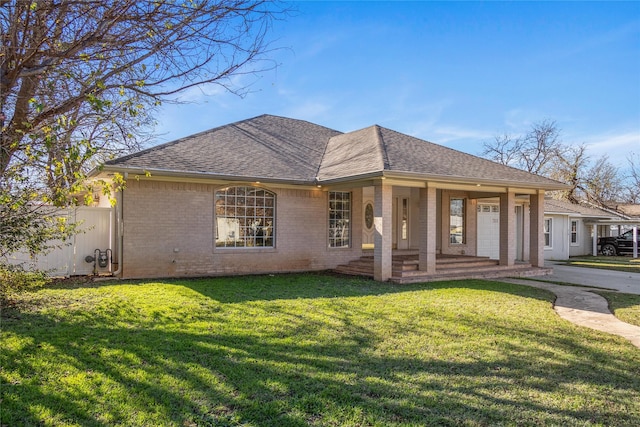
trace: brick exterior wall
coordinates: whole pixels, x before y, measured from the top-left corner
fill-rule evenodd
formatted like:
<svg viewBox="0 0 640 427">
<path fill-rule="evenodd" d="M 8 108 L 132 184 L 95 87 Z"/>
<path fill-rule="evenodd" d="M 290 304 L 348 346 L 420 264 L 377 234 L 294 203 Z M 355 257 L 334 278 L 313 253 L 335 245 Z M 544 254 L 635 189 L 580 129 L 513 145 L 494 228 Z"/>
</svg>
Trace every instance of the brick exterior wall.
<svg viewBox="0 0 640 427">
<path fill-rule="evenodd" d="M 330 269 L 362 255 L 361 244 L 362 192 L 359 188 L 352 191 L 351 248 L 328 249 L 328 193 L 319 189 L 295 189 L 261 186 L 276 194 L 275 248 L 215 248 L 214 194 L 219 185 L 152 181 L 142 179 L 128 181 L 122 202 L 124 227 L 123 242 L 123 278 L 181 277 L 307 271 Z M 238 183 L 242 186 L 252 184 Z"/>
</svg>

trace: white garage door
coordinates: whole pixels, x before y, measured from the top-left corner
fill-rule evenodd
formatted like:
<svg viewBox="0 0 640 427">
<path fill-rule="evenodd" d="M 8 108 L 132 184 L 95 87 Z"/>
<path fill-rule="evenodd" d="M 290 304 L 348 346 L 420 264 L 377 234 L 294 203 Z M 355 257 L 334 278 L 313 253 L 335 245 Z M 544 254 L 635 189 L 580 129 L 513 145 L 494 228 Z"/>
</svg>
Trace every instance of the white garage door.
<svg viewBox="0 0 640 427">
<path fill-rule="evenodd" d="M 486 256 L 492 259 L 499 259 L 500 218 L 500 212 L 499 205 L 483 204 L 478 204 L 477 221 L 477 252 L 478 256 Z"/>
</svg>

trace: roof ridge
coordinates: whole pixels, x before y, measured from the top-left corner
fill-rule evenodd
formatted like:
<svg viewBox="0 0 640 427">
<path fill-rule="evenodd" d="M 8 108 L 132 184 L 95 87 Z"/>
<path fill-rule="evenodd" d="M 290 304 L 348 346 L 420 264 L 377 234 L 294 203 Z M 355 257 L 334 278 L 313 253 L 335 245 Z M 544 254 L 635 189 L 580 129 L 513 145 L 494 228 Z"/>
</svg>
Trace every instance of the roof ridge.
<svg viewBox="0 0 640 427">
<path fill-rule="evenodd" d="M 376 124 L 372 126 L 375 133 L 375 136 L 377 140 L 383 166 L 383 171 L 389 169 L 390 165 L 387 149 L 387 146 L 384 138 L 382 134 L 382 127 Z"/>
</svg>

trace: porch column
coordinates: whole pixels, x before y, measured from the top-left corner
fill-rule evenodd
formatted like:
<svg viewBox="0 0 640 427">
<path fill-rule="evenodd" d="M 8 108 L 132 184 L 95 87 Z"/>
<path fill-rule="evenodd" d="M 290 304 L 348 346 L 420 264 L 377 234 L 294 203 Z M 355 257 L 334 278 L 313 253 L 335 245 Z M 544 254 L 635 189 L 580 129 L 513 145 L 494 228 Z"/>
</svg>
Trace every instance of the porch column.
<svg viewBox="0 0 640 427">
<path fill-rule="evenodd" d="M 434 187 L 420 188 L 420 209 L 419 213 L 420 217 L 419 254 L 419 270 L 429 273 L 435 273 L 436 267 L 436 191 Z"/>
<path fill-rule="evenodd" d="M 523 261 L 530 261 L 530 232 L 529 234 L 530 226 L 530 207 L 529 203 L 525 203 L 523 206 L 522 220 L 523 222 L 522 232 L 523 236 L 522 246 L 523 256 Z"/>
<path fill-rule="evenodd" d="M 597 257 L 598 253 L 597 245 L 598 237 L 598 229 L 597 224 L 592 224 L 592 255 Z"/>
<path fill-rule="evenodd" d="M 385 184 L 384 180 L 382 180 L 374 185 L 374 226 L 375 230 L 374 239 L 374 280 L 379 281 L 387 281 L 392 274 L 392 186 Z"/>
<path fill-rule="evenodd" d="M 544 267 L 544 190 L 539 190 L 537 194 L 530 195 L 530 262 L 533 267 Z"/>
<path fill-rule="evenodd" d="M 515 193 L 508 189 L 506 193 L 500 194 L 500 233 L 499 256 L 499 265 L 513 266 L 515 263 L 516 254 L 515 217 Z"/>
<path fill-rule="evenodd" d="M 634 224 L 632 233 L 633 245 L 633 259 L 638 258 L 638 226 Z"/>
</svg>

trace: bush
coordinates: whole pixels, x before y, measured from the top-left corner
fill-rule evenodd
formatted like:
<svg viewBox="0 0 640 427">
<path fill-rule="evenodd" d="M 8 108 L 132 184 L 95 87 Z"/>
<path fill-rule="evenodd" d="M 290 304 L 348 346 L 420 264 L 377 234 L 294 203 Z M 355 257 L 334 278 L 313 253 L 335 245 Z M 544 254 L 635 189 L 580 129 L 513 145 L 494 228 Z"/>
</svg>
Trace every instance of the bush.
<svg viewBox="0 0 640 427">
<path fill-rule="evenodd" d="M 39 271 L 26 271 L 23 267 L 0 263 L 0 302 L 3 306 L 10 302 L 17 293 L 36 289 L 42 287 L 50 281 L 50 279 L 45 272 Z"/>
</svg>

